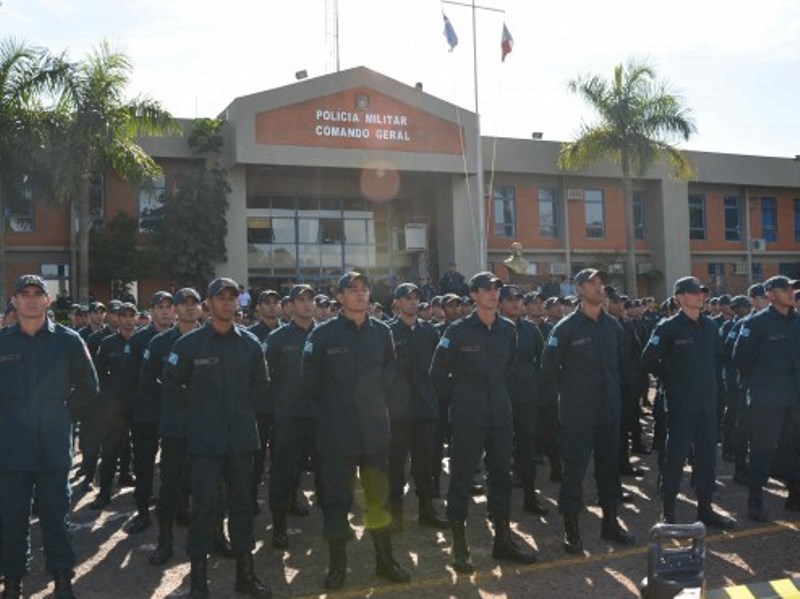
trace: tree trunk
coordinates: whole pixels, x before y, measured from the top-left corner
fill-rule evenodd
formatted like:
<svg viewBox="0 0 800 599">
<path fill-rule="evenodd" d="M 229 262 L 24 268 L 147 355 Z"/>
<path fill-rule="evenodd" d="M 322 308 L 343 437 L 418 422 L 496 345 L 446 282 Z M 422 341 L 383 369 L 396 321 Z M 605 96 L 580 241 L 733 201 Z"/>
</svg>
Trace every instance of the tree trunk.
<svg viewBox="0 0 800 599">
<path fill-rule="evenodd" d="M 631 177 L 630 172 L 630 160 L 627 152 L 623 150 L 621 157 L 622 173 L 622 183 L 624 203 L 624 212 L 626 236 L 626 264 L 625 269 L 626 291 L 632 298 L 639 296 L 636 281 L 635 233 L 633 207 L 633 194 Z"/>
<path fill-rule="evenodd" d="M 90 206 L 88 182 L 83 185 L 77 200 L 78 208 L 78 236 L 79 256 L 78 301 L 87 305 L 89 296 L 89 249 L 90 219 Z"/>
</svg>

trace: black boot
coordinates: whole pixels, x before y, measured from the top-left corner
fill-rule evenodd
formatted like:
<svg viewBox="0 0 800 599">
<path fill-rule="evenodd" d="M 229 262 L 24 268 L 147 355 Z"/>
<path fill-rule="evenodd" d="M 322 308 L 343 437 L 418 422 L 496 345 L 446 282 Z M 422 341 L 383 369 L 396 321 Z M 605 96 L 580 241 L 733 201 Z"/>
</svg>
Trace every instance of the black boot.
<svg viewBox="0 0 800 599">
<path fill-rule="evenodd" d="M 714 511 L 710 499 L 699 499 L 698 504 L 697 519 L 705 524 L 706 526 L 725 530 L 729 530 L 735 528 L 735 522 L 731 519 L 720 514 Z"/>
<path fill-rule="evenodd" d="M 4 589 L 2 599 L 21 599 L 22 595 L 22 579 L 5 576 Z"/>
<path fill-rule="evenodd" d="M 538 515 L 546 515 L 549 513 L 549 509 L 541 502 L 541 498 L 533 485 L 529 485 L 524 488 L 524 496 L 523 507 L 524 511 Z"/>
<path fill-rule="evenodd" d="M 260 599 L 271 599 L 273 592 L 254 575 L 254 562 L 252 553 L 248 552 L 236 555 L 236 578 L 234 587 L 235 591 Z"/>
<path fill-rule="evenodd" d="M 394 583 L 406 583 L 410 581 L 410 576 L 395 560 L 392 553 L 391 534 L 388 529 L 372 532 L 372 537 L 376 558 L 376 563 L 375 574 Z"/>
<path fill-rule="evenodd" d="M 159 535 L 158 544 L 156 548 L 150 556 L 148 560 L 149 564 L 155 566 L 160 566 L 165 564 L 171 557 L 173 553 L 173 528 L 171 520 L 164 518 L 159 518 Z"/>
<path fill-rule="evenodd" d="M 215 523 L 212 538 L 212 552 L 213 554 L 223 558 L 230 558 L 234 557 L 234 553 L 227 537 L 225 533 L 223 520 L 221 518 Z"/>
<path fill-rule="evenodd" d="M 390 505 L 391 520 L 390 529 L 390 533 L 398 533 L 404 531 L 404 505 L 401 500 L 400 502 L 392 502 Z"/>
<path fill-rule="evenodd" d="M 565 513 L 563 517 L 565 533 L 564 538 L 564 548 L 567 553 L 575 555 L 583 554 L 583 550 L 578 521 L 578 514 L 569 514 Z"/>
<path fill-rule="evenodd" d="M 187 599 L 207 599 L 209 595 L 207 577 L 207 558 L 205 557 L 191 559 L 190 576 L 190 591 Z"/>
<path fill-rule="evenodd" d="M 110 504 L 110 496 L 109 492 L 101 490 L 93 500 L 87 507 L 91 510 L 101 510 Z"/>
<path fill-rule="evenodd" d="M 287 517 L 286 512 L 278 510 L 272 510 L 273 531 L 272 532 L 272 546 L 274 549 L 283 550 L 288 549 L 289 545 L 287 527 Z"/>
<path fill-rule="evenodd" d="M 54 573 L 55 590 L 53 595 L 54 599 L 76 599 L 76 596 L 73 590 L 71 582 L 74 573 L 71 571 L 62 571 Z"/>
<path fill-rule="evenodd" d="M 461 521 L 455 522 L 451 520 L 450 524 L 453 537 L 453 566 L 456 572 L 468 574 L 474 572 L 475 569 L 471 561 L 469 549 L 466 538 L 465 522 Z"/>
<path fill-rule="evenodd" d="M 151 524 L 149 512 L 149 508 L 145 507 L 144 509 L 140 509 L 135 517 L 125 526 L 124 530 L 129 534 L 137 534 L 147 529 Z"/>
<path fill-rule="evenodd" d="M 784 505 L 786 510 L 796 512 L 800 512 L 800 482 L 795 481 L 787 482 L 788 495 Z"/>
<path fill-rule="evenodd" d="M 674 499 L 670 500 L 663 500 L 662 506 L 662 510 L 661 521 L 667 524 L 676 524 L 676 504 Z"/>
<path fill-rule="evenodd" d="M 525 564 L 531 564 L 537 562 L 537 556 L 535 551 L 530 547 L 524 541 L 511 531 L 509 522 L 507 518 L 494 518 L 495 531 L 492 556 L 497 559 L 505 559 L 513 562 Z"/>
<path fill-rule="evenodd" d="M 328 571 L 324 583 L 325 588 L 329 590 L 337 590 L 343 588 L 346 577 L 347 566 L 346 543 L 346 539 L 329 540 L 329 560 Z"/>
<path fill-rule="evenodd" d="M 750 487 L 749 491 L 748 506 L 748 516 L 750 520 L 757 522 L 765 522 L 769 521 L 769 516 L 763 504 L 763 493 L 761 487 Z"/>
<path fill-rule="evenodd" d="M 635 536 L 623 529 L 619 522 L 616 507 L 602 507 L 603 515 L 601 529 L 601 538 L 622 545 L 630 546 L 635 544 Z"/>
<path fill-rule="evenodd" d="M 296 488 L 293 497 L 289 504 L 288 513 L 291 515 L 299 517 L 309 517 L 309 511 L 305 504 L 305 500 L 301 492 Z"/>
<path fill-rule="evenodd" d="M 439 515 L 435 509 L 431 498 L 420 498 L 419 505 L 419 524 L 440 530 L 448 528 L 449 524 L 448 520 Z"/>
</svg>

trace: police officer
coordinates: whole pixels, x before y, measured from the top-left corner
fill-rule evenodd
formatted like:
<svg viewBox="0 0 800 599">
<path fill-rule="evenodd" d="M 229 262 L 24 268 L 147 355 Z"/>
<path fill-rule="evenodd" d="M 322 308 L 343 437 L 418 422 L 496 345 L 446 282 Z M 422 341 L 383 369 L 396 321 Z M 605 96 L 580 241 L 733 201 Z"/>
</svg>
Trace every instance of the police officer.
<svg viewBox="0 0 800 599">
<path fill-rule="evenodd" d="M 390 430 L 385 398 L 394 375 L 395 357 L 391 333 L 386 325 L 368 316 L 370 290 L 368 280 L 362 273 L 352 271 L 344 274 L 338 281 L 337 299 L 343 306 L 338 316 L 319 326 L 310 334 L 303 353 L 303 375 L 311 398 L 317 403 L 319 418 L 326 425 L 320 427 L 318 437 L 323 494 L 323 517 L 324 535 L 329 545 L 329 566 L 325 584 L 328 589 L 343 588 L 346 575 L 346 545 L 350 532 L 347 516 L 353 501 L 352 482 L 358 467 L 366 499 L 366 526 L 371 532 L 376 554 L 376 574 L 393 582 L 408 582 L 411 578 L 397 563 L 392 555 L 389 513 L 387 509 L 388 489 L 388 457 Z"/>
<path fill-rule="evenodd" d="M 743 385 L 749 392 L 749 407 L 752 436 L 749 466 L 749 487 L 748 514 L 750 519 L 759 522 L 767 521 L 769 516 L 763 504 L 763 490 L 773 466 L 777 478 L 781 478 L 796 494 L 800 480 L 800 457 L 794 437 L 800 432 L 800 318 L 794 309 L 794 288 L 800 288 L 800 283 L 779 275 L 770 278 L 763 284 L 770 302 L 770 307 L 748 318 L 737 338 L 733 354 Z"/>
<path fill-rule="evenodd" d="M 313 316 L 315 306 L 313 289 L 307 285 L 294 285 L 289 293 L 293 316 L 290 323 L 273 331 L 264 342 L 270 375 L 269 402 L 274 411 L 274 424 L 271 449 L 272 461 L 270 472 L 269 501 L 273 523 L 272 546 L 277 549 L 288 549 L 287 514 L 304 515 L 298 511 L 299 463 L 303 455 L 310 454 L 316 477 L 318 501 L 321 494 L 319 483 L 316 438 L 318 422 L 316 408 L 310 396 L 304 393 L 301 371 L 302 353 L 308 336 L 315 326 Z"/>
<path fill-rule="evenodd" d="M 537 554 L 510 530 L 511 498 L 511 479 L 510 470 L 513 434 L 513 423 L 508 379 L 514 368 L 517 345 L 517 334 L 513 323 L 497 314 L 500 287 L 504 284 L 491 272 L 480 272 L 470 279 L 470 295 L 477 308 L 471 315 L 450 325 L 443 335 L 434 355 L 430 373 L 441 397 L 449 397 L 452 435 L 447 513 L 453 536 L 453 565 L 456 572 L 468 573 L 474 571 L 466 538 L 465 522 L 467 517 L 472 476 L 484 450 L 489 477 L 488 511 L 495 528 L 492 557 L 523 563 L 534 563 Z"/>
<path fill-rule="evenodd" d="M 84 341 L 87 341 L 89 336 L 96 331 L 100 330 L 104 325 L 106 310 L 105 305 L 101 302 L 90 302 L 88 309 L 88 325 L 77 331 Z"/>
<path fill-rule="evenodd" d="M 712 527 L 730 529 L 734 524 L 732 520 L 714 511 L 711 504 L 715 483 L 716 447 L 718 438 L 717 391 L 721 352 L 720 330 L 713 320 L 701 314 L 703 306 L 703 295 L 699 281 L 694 277 L 683 277 L 674 283 L 673 294 L 680 311 L 674 316 L 661 321 L 654 330 L 643 352 L 643 367 L 661 378 L 663 383 L 666 414 L 666 439 L 664 455 L 660 457 L 661 481 L 661 495 L 663 502 L 663 520 L 668 523 L 676 523 L 676 500 L 680 487 L 682 470 L 691 450 L 694 450 L 694 479 L 698 500 L 697 519 Z"/>
<path fill-rule="evenodd" d="M 738 408 L 738 398 L 740 386 L 736 370 L 733 363 L 732 353 L 735 336 L 729 344 L 728 339 L 736 324 L 749 315 L 752 309 L 752 305 L 749 298 L 744 295 L 738 295 L 732 298 L 731 305 L 733 312 L 733 317 L 722 324 L 720 328 L 720 337 L 722 341 L 722 350 L 721 354 L 723 395 L 724 401 L 724 415 L 721 421 L 722 453 L 723 460 L 730 462 L 735 462 L 735 449 L 736 423 Z"/>
<path fill-rule="evenodd" d="M 133 304 L 123 303 L 119 310 L 118 317 L 119 328 L 116 333 L 103 339 L 96 355 L 95 363 L 100 383 L 100 400 L 99 405 L 102 433 L 102 453 L 100 469 L 100 489 L 96 497 L 89 505 L 89 509 L 100 510 L 111 502 L 111 488 L 118 461 L 124 461 L 123 447 L 127 440 L 131 399 L 130 350 L 129 341 L 135 330 L 136 308 Z"/>
<path fill-rule="evenodd" d="M 420 291 L 414 283 L 402 283 L 396 287 L 394 295 L 398 314 L 397 318 L 389 323 L 393 336 L 397 358 L 396 378 L 387 396 L 387 402 L 391 427 L 391 440 L 389 454 L 390 502 L 394 531 L 403 531 L 404 513 L 403 495 L 406 482 L 405 472 L 409 454 L 411 458 L 411 470 L 419 503 L 419 523 L 434 528 L 448 528 L 448 522 L 436 513 L 433 503 L 433 492 L 432 459 L 439 408 L 439 402 L 429 374 L 431 360 L 440 337 L 433 327 L 418 318 Z"/>
<path fill-rule="evenodd" d="M 126 525 L 125 530 L 130 534 L 137 534 L 150 526 L 149 506 L 153 490 L 154 470 L 156 455 L 158 451 L 158 423 L 160 414 L 159 393 L 151 393 L 152 388 L 143 388 L 138 385 L 141 365 L 149 343 L 158 334 L 172 327 L 175 313 L 173 296 L 165 291 L 157 291 L 149 301 L 152 317 L 151 324 L 133 334 L 129 342 L 128 364 L 129 384 L 132 390 L 132 407 L 130 416 L 136 484 L 134 492 L 134 498 L 137 508 L 137 515 Z"/>
<path fill-rule="evenodd" d="M 13 300 L 20 320 L 0 333 L 0 439 L 0 519 L 3 523 L 0 568 L 5 577 L 4 598 L 15 599 L 22 596 L 22 579 L 27 572 L 31 547 L 29 532 L 32 499 L 35 495 L 43 536 L 47 570 L 55 580 L 55 598 L 74 599 L 71 581 L 76 560 L 69 535 L 70 496 L 68 478 L 72 462 L 72 422 L 74 415 L 85 409 L 97 391 L 97 377 L 85 345 L 76 333 L 47 319 L 46 312 L 51 300 L 44 279 L 35 275 L 24 275 L 15 281 Z"/>
<path fill-rule="evenodd" d="M 212 318 L 206 325 L 188 333 L 175 342 L 164 371 L 164 398 L 166 402 L 182 401 L 187 403 L 187 448 L 191 461 L 192 510 L 187 544 L 191 565 L 189 598 L 194 599 L 208 598 L 207 557 L 212 548 L 212 529 L 220 483 L 223 479 L 226 485 L 231 545 L 236 556 L 236 591 L 262 598 L 271 597 L 273 593 L 254 575 L 252 551 L 254 547 L 253 516 L 249 487 L 254 452 L 259 446 L 256 412 L 263 410 L 268 384 L 263 351 L 256 337 L 233 323 L 237 308 L 238 284 L 230 278 L 217 278 L 209 285 L 207 302 Z"/>
<path fill-rule="evenodd" d="M 522 294 L 517 287 L 506 285 L 499 290 L 499 310 L 501 315 L 515 324 L 518 342 L 515 361 L 508 380 L 508 389 L 511 400 L 514 432 L 514 472 L 522 480 L 524 493 L 523 510 L 539 515 L 545 515 L 550 511 L 542 504 L 536 489 L 536 464 L 534 460 L 537 425 L 537 405 L 541 404 L 541 397 L 544 393 L 541 372 L 541 359 L 544 343 L 541 335 L 534 324 L 522 317 Z"/>
<path fill-rule="evenodd" d="M 582 484 L 588 462 L 593 452 L 599 502 L 603 512 L 601 538 L 623 545 L 632 545 L 636 540 L 622 528 L 617 517 L 617 509 L 622 498 L 618 456 L 620 435 L 621 389 L 626 377 L 623 331 L 618 321 L 607 314 L 603 307 L 605 294 L 600 272 L 594 269 L 583 269 L 574 277 L 581 304 L 574 312 L 557 323 L 549 335 L 543 355 L 543 369 L 546 377 L 559 384 L 559 442 L 563 464 L 563 480 L 559 498 L 559 511 L 563 514 L 565 532 L 564 547 L 569 554 L 580 554 L 583 550 L 578 521 L 579 512 L 583 509 Z"/>
<path fill-rule="evenodd" d="M 162 391 L 163 371 L 172 348 L 177 339 L 198 327 L 201 299 L 196 289 L 186 287 L 177 290 L 174 296 L 175 311 L 177 316 L 175 326 L 156 335 L 149 343 L 142 360 L 139 382 L 140 394 L 153 398 L 154 403 L 159 406 L 160 464 L 160 485 L 156 510 L 159 529 L 158 545 L 147 561 L 152 565 L 164 565 L 173 554 L 173 527 L 181 512 L 188 510 L 188 459 L 186 445 L 186 402 L 164 400 Z"/>
</svg>

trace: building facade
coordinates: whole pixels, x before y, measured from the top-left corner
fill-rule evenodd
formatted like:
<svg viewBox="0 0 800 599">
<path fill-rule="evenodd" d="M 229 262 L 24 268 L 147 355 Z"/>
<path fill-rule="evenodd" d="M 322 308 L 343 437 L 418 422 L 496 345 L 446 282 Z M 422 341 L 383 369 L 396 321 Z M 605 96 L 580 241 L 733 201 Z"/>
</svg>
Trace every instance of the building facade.
<svg viewBox="0 0 800 599">
<path fill-rule="evenodd" d="M 223 110 L 225 144 L 221 158 L 230 184 L 226 262 L 216 270 L 258 289 L 277 288 L 301 279 L 325 288 L 345 269 L 361 269 L 387 289 L 399 280 L 433 278 L 453 260 L 466 275 L 487 266 L 505 278 L 510 276 L 503 264 L 513 242 L 521 242 L 529 273 L 516 280 L 531 287 L 558 282 L 585 265 L 601 265 L 621 280 L 626 238 L 619 166 L 604 163 L 576 172 L 561 171 L 556 166 L 560 143 L 538 140 L 482 138 L 483 188 L 478 185 L 478 134 L 475 114 L 362 67 L 239 98 Z M 696 181 L 675 181 L 658 165 L 633 183 L 639 292 L 664 296 L 674 279 L 692 272 L 718 292 L 740 292 L 751 282 L 779 273 L 800 277 L 800 162 L 790 159 L 689 152 L 697 173 Z M 54 291 L 68 287 L 73 256 L 69 209 L 22 195 L 6 212 L 6 284 L 23 272 L 38 272 L 51 282 Z M 99 176 L 92 187 L 92 215 L 98 228 L 121 211 L 139 218 L 139 242 L 147 246 L 149 225 L 160 190 L 178 186 L 182 171 L 198 163 L 182 137 L 142 139 L 142 145 L 165 169 L 155 191 L 139 192 L 110 172 Z M 156 278 L 137 282 L 140 298 L 171 282 Z M 110 291 L 93 284 L 95 296 L 106 299 Z M 190 120 L 181 120 L 186 132 L 192 128 Z"/>
</svg>

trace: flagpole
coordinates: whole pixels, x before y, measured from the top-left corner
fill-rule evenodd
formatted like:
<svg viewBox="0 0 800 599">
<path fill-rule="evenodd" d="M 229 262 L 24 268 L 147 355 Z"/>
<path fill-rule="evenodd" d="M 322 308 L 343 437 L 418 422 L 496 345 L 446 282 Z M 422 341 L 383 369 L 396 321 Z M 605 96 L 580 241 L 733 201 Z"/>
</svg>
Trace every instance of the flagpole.
<svg viewBox="0 0 800 599">
<path fill-rule="evenodd" d="M 486 198 L 484 192 L 484 180 L 479 102 L 477 51 L 476 4 L 474 0 L 472 0 L 473 57 L 473 71 L 475 106 L 476 132 L 476 175 L 478 206 L 479 210 L 478 217 L 478 263 L 481 271 L 486 270 L 488 258 L 488 237 L 486 211 Z"/>
</svg>

